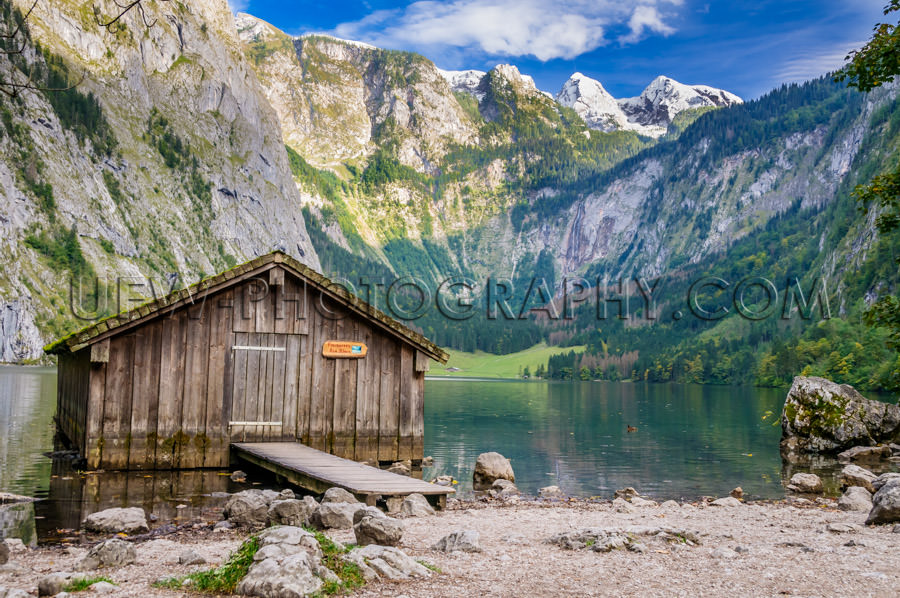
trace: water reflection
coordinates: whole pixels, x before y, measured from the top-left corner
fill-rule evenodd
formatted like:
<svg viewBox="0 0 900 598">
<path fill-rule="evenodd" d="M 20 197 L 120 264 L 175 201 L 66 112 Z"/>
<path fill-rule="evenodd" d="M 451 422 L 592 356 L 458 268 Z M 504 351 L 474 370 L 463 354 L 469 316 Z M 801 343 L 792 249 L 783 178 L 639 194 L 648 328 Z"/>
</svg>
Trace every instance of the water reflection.
<svg viewBox="0 0 900 598">
<path fill-rule="evenodd" d="M 7 366 L 0 366 L 0 464 L 0 490 L 33 497 L 46 497 L 49 489 L 49 477 L 51 462 L 43 453 L 52 450 L 55 430 L 53 418 L 56 410 L 56 368 L 42 368 Z"/>
<path fill-rule="evenodd" d="M 473 462 L 480 452 L 495 450 L 511 458 L 520 489 L 533 494 L 540 487 L 555 484 L 572 495 L 609 497 L 617 489 L 631 485 L 650 495 L 669 498 L 725 495 L 740 484 L 749 498 L 783 498 L 783 466 L 779 454 L 780 427 L 778 421 L 785 394 L 784 390 L 670 384 L 494 382 L 430 380 L 426 386 L 426 453 L 435 457 L 435 464 L 424 475 L 450 474 L 460 480 L 460 491 L 470 491 Z"/>
</svg>

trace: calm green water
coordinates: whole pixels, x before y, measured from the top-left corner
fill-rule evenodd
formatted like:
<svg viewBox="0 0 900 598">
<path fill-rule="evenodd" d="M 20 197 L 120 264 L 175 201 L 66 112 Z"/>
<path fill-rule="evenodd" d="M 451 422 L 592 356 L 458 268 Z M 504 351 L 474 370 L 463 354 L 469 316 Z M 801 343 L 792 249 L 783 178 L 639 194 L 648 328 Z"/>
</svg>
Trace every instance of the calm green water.
<svg viewBox="0 0 900 598">
<path fill-rule="evenodd" d="M 511 459 L 519 489 L 533 494 L 541 486 L 557 485 L 571 495 L 610 497 L 617 488 L 632 486 L 649 495 L 670 498 L 724 495 L 738 485 L 750 496 L 767 498 L 784 497 L 782 464 L 779 453 L 780 428 L 777 424 L 786 390 L 691 385 L 596 382 L 521 382 L 429 380 L 426 385 L 426 454 L 433 455 L 436 465 L 425 474 L 449 474 L 459 479 L 462 491 L 470 490 L 473 465 L 480 452 L 496 451 Z M 627 426 L 638 428 L 629 434 Z"/>
<path fill-rule="evenodd" d="M 694 498 L 706 495 L 722 496 L 739 484 L 750 498 L 783 498 L 783 480 L 793 472 L 781 462 L 778 448 L 780 429 L 776 423 L 786 390 L 682 385 L 659 385 L 598 382 L 572 383 L 430 380 L 426 384 L 425 453 L 434 457 L 435 465 L 424 470 L 425 478 L 448 473 L 461 481 L 457 489 L 463 494 L 470 494 L 472 472 L 478 453 L 496 450 L 511 459 L 520 489 L 530 494 L 547 485 L 557 485 L 570 495 L 610 497 L 617 488 L 633 486 L 643 493 L 661 498 Z M 226 471 L 141 472 L 76 472 L 67 460 L 47 456 L 54 448 L 54 417 L 56 406 L 56 371 L 51 368 L 0 367 L 0 490 L 43 499 L 36 503 L 0 508 L 0 537 L 22 537 L 28 541 L 64 538 L 88 514 L 108 507 L 141 505 L 161 522 L 217 520 L 223 504 L 219 494 L 245 488 L 230 482 Z M 821 461 L 814 470 L 834 486 L 835 462 Z"/>
</svg>

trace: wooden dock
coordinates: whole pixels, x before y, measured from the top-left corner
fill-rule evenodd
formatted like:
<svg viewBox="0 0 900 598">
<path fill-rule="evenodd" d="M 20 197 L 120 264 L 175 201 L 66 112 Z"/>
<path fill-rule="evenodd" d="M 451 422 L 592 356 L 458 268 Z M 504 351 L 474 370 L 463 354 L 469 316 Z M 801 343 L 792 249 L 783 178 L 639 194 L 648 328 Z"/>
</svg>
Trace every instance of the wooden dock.
<svg viewBox="0 0 900 598">
<path fill-rule="evenodd" d="M 415 493 L 422 494 L 431 502 L 440 508 L 444 507 L 447 495 L 456 492 L 451 488 L 440 486 L 332 455 L 296 442 L 268 442 L 264 443 L 232 443 L 231 446 L 237 457 L 285 478 L 288 482 L 317 493 L 323 493 L 329 488 L 336 486 L 347 490 L 371 506 L 380 498 L 403 496 Z"/>
</svg>

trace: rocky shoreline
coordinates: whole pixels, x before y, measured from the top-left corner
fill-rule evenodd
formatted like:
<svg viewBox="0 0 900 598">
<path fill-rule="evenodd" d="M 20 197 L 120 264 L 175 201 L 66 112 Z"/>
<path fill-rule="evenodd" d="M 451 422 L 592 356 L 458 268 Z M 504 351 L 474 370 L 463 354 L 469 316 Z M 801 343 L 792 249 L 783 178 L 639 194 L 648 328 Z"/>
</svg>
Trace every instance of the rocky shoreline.
<svg viewBox="0 0 900 598">
<path fill-rule="evenodd" d="M 665 501 L 661 503 L 637 496 L 621 496 L 612 500 L 487 495 L 473 500 L 451 500 L 446 510 L 417 516 L 373 514 L 357 517 L 356 528 L 365 519 L 382 518 L 400 523 L 404 531 L 395 548 L 372 544 L 351 549 L 352 560 L 374 569 L 354 595 L 457 596 L 483 594 L 503 596 L 542 595 L 689 595 L 745 592 L 751 595 L 890 595 L 900 580 L 900 536 L 892 525 L 865 525 L 867 513 L 843 510 L 834 498 L 793 497 L 782 501 L 744 502 L 734 498 L 688 502 Z M 171 529 L 163 525 L 150 532 L 116 539 L 134 552 L 133 562 L 112 564 L 88 571 L 88 577 L 108 580 L 86 591 L 120 596 L 174 596 L 192 592 L 192 588 L 160 584 L 161 579 L 189 579 L 192 574 L 220 566 L 254 533 L 247 528 L 206 521 Z M 97 547 L 109 542 L 107 534 L 86 533 L 84 546 L 45 546 L 32 550 L 12 542 L 8 563 L 0 566 L 0 597 L 15 598 L 38 595 L 38 585 L 53 574 L 77 570 Z M 285 546 L 307 546 L 316 552 L 311 533 L 295 526 L 280 526 L 263 533 L 269 558 L 283 559 L 308 552 L 285 550 Z M 343 548 L 358 543 L 357 530 L 345 526 L 326 529 L 320 534 Z M 390 572 L 380 566 L 404 561 L 408 571 Z M 269 585 L 249 595 L 281 596 Z M 264 567 L 254 578 L 271 581 L 271 571 Z"/>
<path fill-rule="evenodd" d="M 534 497 L 520 493 L 510 461 L 498 453 L 481 453 L 472 471 L 475 498 L 448 498 L 446 509 L 437 512 L 423 495 L 387 498 L 378 507 L 365 504 L 342 488 L 331 488 L 321 496 L 299 495 L 292 490 L 248 489 L 220 496 L 225 505 L 189 522 L 150 521 L 142 507 L 116 508 L 91 514 L 60 543 L 31 549 L 15 540 L 0 541 L 0 598 L 67 597 L 79 593 L 143 597 L 195 594 L 293 598 L 344 594 L 426 596 L 494 595 L 498 596 L 621 595 L 663 596 L 728 595 L 893 595 L 900 579 L 900 473 L 873 473 L 866 466 L 882 471 L 900 461 L 900 444 L 876 444 L 876 440 L 896 440 L 894 409 L 881 407 L 824 380 L 797 378 L 782 416 L 784 439 L 792 455 L 839 451 L 841 496 L 826 496 L 822 479 L 808 471 L 795 471 L 787 483 L 785 500 L 747 500 L 739 486 L 725 496 L 689 501 L 655 500 L 632 488 L 620 489 L 609 499 L 569 497 L 557 486 L 542 487 Z M 809 431 L 806 405 L 821 405 L 823 396 L 834 404 L 829 419 Z M 848 435 L 843 414 L 859 418 L 858 431 Z M 244 472 L 233 472 L 231 481 L 248 483 Z M 454 485 L 452 477 L 441 476 L 432 483 Z M 2 500 L 23 499 L 3 494 Z"/>
</svg>

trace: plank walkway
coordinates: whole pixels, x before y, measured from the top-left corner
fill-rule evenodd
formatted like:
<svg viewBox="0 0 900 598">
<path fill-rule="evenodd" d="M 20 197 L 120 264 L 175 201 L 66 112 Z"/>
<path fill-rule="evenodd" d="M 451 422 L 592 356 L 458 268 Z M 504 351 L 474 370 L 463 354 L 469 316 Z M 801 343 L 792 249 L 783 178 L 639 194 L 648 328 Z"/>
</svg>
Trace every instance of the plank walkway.
<svg viewBox="0 0 900 598">
<path fill-rule="evenodd" d="M 332 455 L 296 442 L 267 442 L 263 443 L 231 443 L 237 457 L 285 478 L 288 482 L 317 493 L 325 492 L 328 488 L 336 486 L 347 490 L 368 504 L 373 505 L 377 499 L 419 493 L 441 509 L 445 504 L 447 495 L 456 492 L 451 488 L 440 486 Z"/>
</svg>

